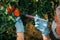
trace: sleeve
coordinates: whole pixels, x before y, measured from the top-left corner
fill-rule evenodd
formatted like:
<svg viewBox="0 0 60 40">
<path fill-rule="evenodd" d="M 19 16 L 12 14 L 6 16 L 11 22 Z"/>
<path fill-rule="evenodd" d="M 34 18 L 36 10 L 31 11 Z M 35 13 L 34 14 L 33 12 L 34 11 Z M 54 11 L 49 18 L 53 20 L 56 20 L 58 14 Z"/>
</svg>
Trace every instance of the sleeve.
<svg viewBox="0 0 60 40">
<path fill-rule="evenodd" d="M 16 24 L 15 22 L 16 32 L 24 32 L 24 26 L 22 21 L 20 17 L 16 17 L 15 20 Z"/>
<path fill-rule="evenodd" d="M 55 30 L 57 26 L 56 22 L 54 20 L 52 23 L 52 28 L 51 28 L 54 35 L 58 40 L 60 37 L 60 36 L 58 36 Z"/>
</svg>

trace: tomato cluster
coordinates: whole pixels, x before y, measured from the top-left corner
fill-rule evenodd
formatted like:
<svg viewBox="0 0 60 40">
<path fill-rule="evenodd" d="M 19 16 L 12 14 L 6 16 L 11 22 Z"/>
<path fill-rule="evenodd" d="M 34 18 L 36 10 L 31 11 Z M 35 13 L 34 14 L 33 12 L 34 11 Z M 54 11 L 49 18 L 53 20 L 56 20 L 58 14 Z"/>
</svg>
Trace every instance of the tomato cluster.
<svg viewBox="0 0 60 40">
<path fill-rule="evenodd" d="M 20 16 L 20 10 L 19 9 L 14 7 L 15 6 L 11 6 L 11 8 L 9 7 L 7 8 L 7 12 L 10 13 L 12 13 L 13 11 L 14 15 L 15 16 Z"/>
</svg>

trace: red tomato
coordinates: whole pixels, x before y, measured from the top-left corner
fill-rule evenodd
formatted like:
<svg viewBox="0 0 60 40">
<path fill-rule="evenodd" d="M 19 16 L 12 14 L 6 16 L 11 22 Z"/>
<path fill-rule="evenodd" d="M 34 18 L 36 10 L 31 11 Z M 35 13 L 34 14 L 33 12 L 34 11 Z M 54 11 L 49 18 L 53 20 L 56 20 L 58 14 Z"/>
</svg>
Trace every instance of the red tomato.
<svg viewBox="0 0 60 40">
<path fill-rule="evenodd" d="M 7 8 L 7 12 L 9 13 L 13 12 L 11 10 L 11 8 Z"/>
<path fill-rule="evenodd" d="M 12 12 L 16 9 L 15 8 L 14 6 L 11 6 L 11 10 Z"/>
<path fill-rule="evenodd" d="M 20 11 L 17 7 L 14 11 L 14 16 L 20 16 Z"/>
</svg>

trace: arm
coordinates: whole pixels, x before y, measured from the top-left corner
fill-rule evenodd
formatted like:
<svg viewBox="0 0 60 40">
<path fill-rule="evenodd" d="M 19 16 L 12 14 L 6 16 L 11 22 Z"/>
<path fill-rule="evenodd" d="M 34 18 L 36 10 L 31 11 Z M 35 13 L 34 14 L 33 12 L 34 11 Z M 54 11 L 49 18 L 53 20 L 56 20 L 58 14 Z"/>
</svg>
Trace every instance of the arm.
<svg viewBox="0 0 60 40">
<path fill-rule="evenodd" d="M 17 39 L 15 40 L 24 40 L 24 26 L 22 21 L 20 17 L 16 17 L 15 21 L 16 19 L 15 23 L 16 21 L 15 25 L 16 29 Z"/>
<path fill-rule="evenodd" d="M 17 39 L 15 40 L 24 40 L 24 33 L 22 32 L 17 32 Z"/>
</svg>

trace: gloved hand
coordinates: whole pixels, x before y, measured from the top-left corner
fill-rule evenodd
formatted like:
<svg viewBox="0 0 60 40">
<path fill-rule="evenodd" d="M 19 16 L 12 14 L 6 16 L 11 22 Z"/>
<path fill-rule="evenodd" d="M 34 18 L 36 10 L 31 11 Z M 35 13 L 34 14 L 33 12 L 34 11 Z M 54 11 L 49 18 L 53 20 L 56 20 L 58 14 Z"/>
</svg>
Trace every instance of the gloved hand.
<svg viewBox="0 0 60 40">
<path fill-rule="evenodd" d="M 15 22 L 16 32 L 24 32 L 24 26 L 22 21 L 20 17 L 16 17 L 15 20 L 16 24 Z"/>
<path fill-rule="evenodd" d="M 48 28 L 48 20 L 42 19 L 38 17 L 38 16 L 37 14 L 34 18 L 35 23 L 35 27 L 39 30 L 41 31 L 43 36 L 45 35 L 45 36 L 49 35 L 50 32 Z"/>
</svg>

